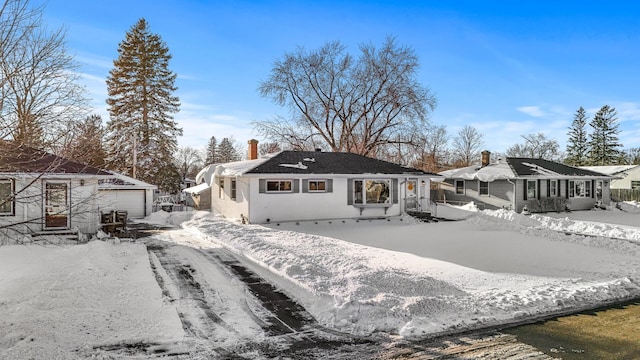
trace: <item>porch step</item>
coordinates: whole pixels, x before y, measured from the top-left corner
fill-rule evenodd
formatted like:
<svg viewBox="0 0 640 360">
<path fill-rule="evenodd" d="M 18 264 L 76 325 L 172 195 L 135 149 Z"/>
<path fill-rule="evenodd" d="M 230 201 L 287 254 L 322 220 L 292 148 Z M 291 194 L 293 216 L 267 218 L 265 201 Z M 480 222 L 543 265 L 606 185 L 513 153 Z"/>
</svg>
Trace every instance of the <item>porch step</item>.
<svg viewBox="0 0 640 360">
<path fill-rule="evenodd" d="M 42 241 L 52 243 L 78 243 L 80 238 L 78 231 L 72 230 L 48 230 L 46 231 L 42 231 L 34 232 L 31 234 L 33 241 Z"/>
</svg>

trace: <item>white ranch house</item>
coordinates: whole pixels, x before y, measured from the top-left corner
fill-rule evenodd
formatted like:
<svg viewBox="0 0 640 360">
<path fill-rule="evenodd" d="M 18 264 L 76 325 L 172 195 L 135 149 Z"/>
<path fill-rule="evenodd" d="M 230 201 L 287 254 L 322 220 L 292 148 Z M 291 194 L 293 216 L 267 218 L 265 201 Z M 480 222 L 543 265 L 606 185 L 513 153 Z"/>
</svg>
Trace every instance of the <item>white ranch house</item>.
<svg viewBox="0 0 640 360">
<path fill-rule="evenodd" d="M 284 151 L 255 159 L 257 143 L 250 142 L 250 160 L 210 165 L 199 174 L 198 182 L 206 182 L 211 188 L 211 210 L 226 217 L 239 219 L 251 223 L 267 223 L 288 221 L 380 217 L 396 216 L 408 211 L 428 211 L 430 207 L 430 182 L 432 177 L 440 178 L 438 175 L 351 153 L 310 151 Z"/>
</svg>

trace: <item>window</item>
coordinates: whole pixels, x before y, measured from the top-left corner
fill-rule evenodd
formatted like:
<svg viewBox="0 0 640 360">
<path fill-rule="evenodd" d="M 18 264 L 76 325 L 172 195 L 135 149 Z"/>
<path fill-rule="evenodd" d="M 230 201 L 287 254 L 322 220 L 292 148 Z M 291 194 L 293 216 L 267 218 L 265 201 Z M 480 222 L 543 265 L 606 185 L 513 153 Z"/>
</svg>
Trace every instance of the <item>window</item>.
<svg viewBox="0 0 640 360">
<path fill-rule="evenodd" d="M 537 189 L 537 182 L 535 181 L 529 181 L 525 180 L 526 182 L 526 198 L 529 199 L 536 199 Z"/>
<path fill-rule="evenodd" d="M 455 183 L 455 193 L 458 194 L 464 194 L 465 192 L 464 180 L 456 180 Z"/>
<path fill-rule="evenodd" d="M 267 180 L 266 183 L 266 192 L 268 193 L 281 192 L 292 192 L 292 181 L 290 180 L 276 180 L 278 181 Z"/>
<path fill-rule="evenodd" d="M 357 204 L 369 205 L 376 204 L 387 204 L 391 203 L 391 180 L 354 180 L 354 203 Z"/>
<path fill-rule="evenodd" d="M 549 185 L 549 195 L 550 197 L 554 197 L 558 196 L 558 181 L 556 180 L 550 180 Z"/>
<path fill-rule="evenodd" d="M 634 190 L 640 190 L 640 181 L 631 181 L 631 189 Z"/>
<path fill-rule="evenodd" d="M 218 182 L 219 186 L 219 197 L 220 199 L 224 199 L 224 178 L 219 178 Z"/>
<path fill-rule="evenodd" d="M 0 179 L 0 215 L 14 215 L 14 208 L 15 200 L 13 197 L 13 180 L 7 179 Z"/>
<path fill-rule="evenodd" d="M 236 200 L 236 180 L 232 178 L 231 183 L 230 196 L 232 200 Z"/>
<path fill-rule="evenodd" d="M 308 184 L 308 188 L 309 192 L 325 192 L 327 191 L 326 180 L 309 180 Z"/>
<path fill-rule="evenodd" d="M 479 181 L 479 195 L 486 196 L 490 195 L 489 194 L 489 182 L 481 181 Z"/>
<path fill-rule="evenodd" d="M 570 180 L 569 183 L 569 197 L 591 197 L 591 180 Z"/>
</svg>

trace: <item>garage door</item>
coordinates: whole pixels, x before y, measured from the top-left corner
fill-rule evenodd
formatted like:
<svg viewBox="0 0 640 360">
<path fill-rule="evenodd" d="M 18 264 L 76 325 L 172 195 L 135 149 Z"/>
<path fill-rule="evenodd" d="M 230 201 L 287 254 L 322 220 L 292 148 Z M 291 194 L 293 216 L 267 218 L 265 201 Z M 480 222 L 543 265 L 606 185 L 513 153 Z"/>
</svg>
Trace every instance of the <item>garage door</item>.
<svg viewBox="0 0 640 360">
<path fill-rule="evenodd" d="M 128 213 L 128 217 L 133 218 L 143 218 L 146 216 L 145 211 L 145 190 L 100 190 L 100 202 L 102 211 L 119 210 L 126 210 Z"/>
</svg>

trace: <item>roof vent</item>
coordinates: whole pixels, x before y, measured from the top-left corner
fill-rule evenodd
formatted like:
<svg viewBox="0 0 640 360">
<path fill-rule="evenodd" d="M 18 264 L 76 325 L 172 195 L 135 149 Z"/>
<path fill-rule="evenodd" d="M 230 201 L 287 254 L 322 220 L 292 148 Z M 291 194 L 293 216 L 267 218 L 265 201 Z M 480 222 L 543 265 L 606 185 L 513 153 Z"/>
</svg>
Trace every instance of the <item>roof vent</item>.
<svg viewBox="0 0 640 360">
<path fill-rule="evenodd" d="M 320 148 L 315 148 L 315 151 L 318 152 L 322 152 L 322 149 Z"/>
</svg>

